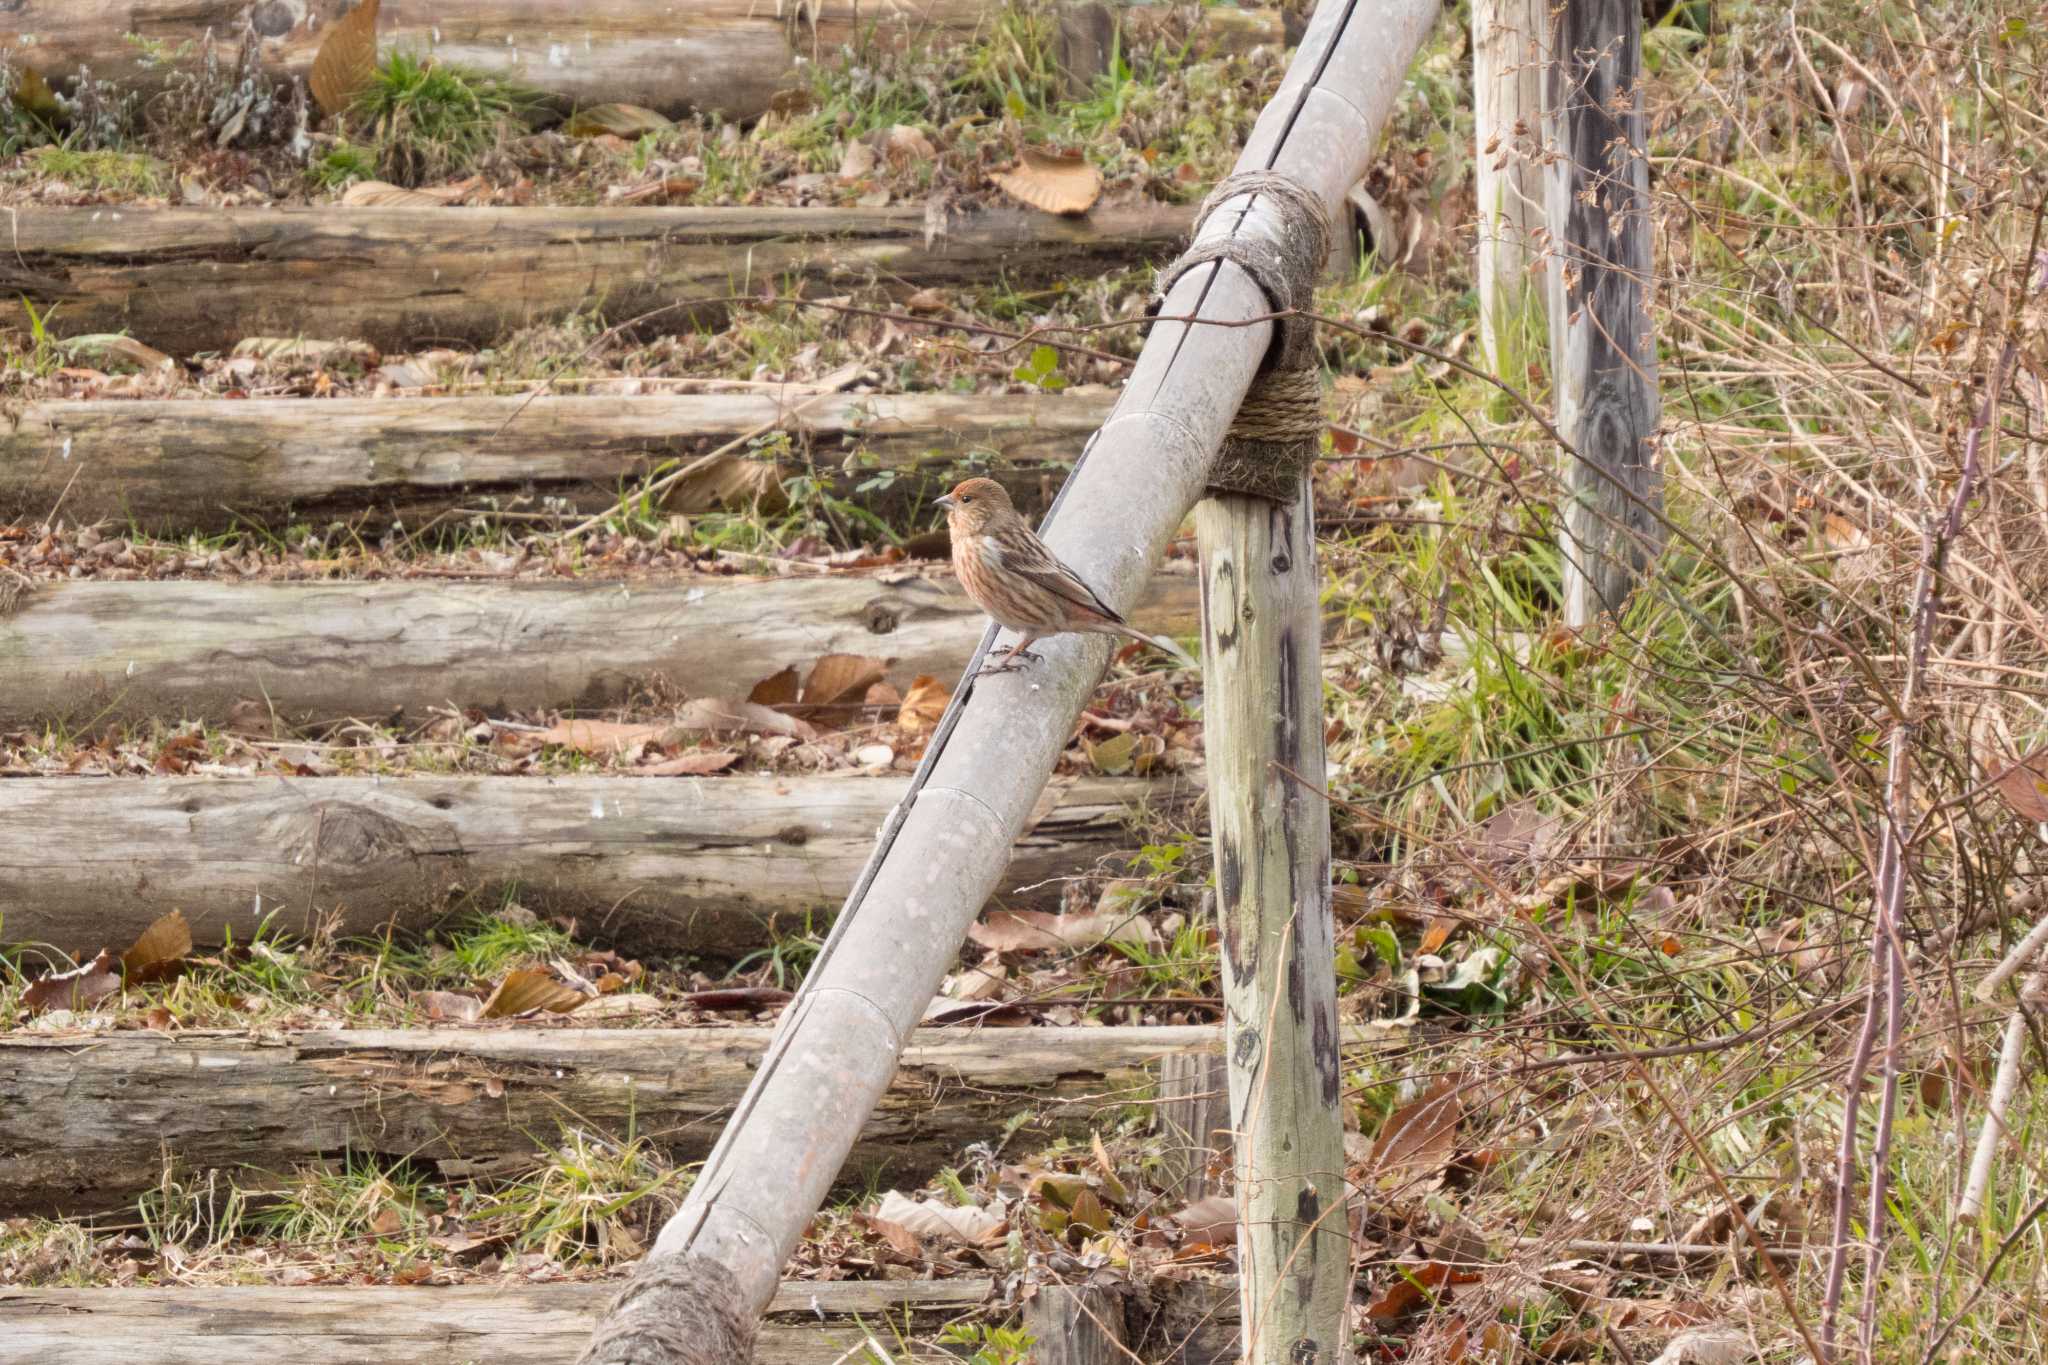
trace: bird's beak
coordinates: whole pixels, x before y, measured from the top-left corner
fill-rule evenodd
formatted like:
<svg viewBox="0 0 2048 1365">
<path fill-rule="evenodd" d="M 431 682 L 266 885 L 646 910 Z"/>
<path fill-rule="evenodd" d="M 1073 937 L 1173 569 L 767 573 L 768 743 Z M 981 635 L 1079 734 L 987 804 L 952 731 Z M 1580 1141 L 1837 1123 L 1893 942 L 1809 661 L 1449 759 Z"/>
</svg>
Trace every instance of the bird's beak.
<svg viewBox="0 0 2048 1365">
<path fill-rule="evenodd" d="M 948 511 L 952 510 L 955 504 L 951 494 L 940 496 L 934 500 L 935 505 Z"/>
</svg>

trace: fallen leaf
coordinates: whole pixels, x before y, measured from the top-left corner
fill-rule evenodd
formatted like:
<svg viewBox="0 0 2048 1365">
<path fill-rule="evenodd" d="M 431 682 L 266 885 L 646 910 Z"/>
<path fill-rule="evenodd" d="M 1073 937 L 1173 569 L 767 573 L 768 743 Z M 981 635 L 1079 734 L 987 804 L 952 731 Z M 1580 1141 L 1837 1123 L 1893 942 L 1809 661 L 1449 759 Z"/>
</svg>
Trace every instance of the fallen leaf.
<svg viewBox="0 0 2048 1365">
<path fill-rule="evenodd" d="M 905 165 L 931 161 L 937 154 L 933 144 L 918 128 L 898 123 L 892 126 L 884 136 L 884 150 L 892 164 Z"/>
<path fill-rule="evenodd" d="M 860 705 L 868 689 L 885 675 L 888 663 L 884 659 L 840 653 L 822 655 L 813 666 L 803 685 L 801 699 L 806 715 L 816 718 L 820 710 Z"/>
<path fill-rule="evenodd" d="M 1381 1189 L 1390 1189 L 1417 1176 L 1434 1177 L 1454 1156 L 1457 1130 L 1463 1118 L 1463 1103 L 1458 1083 L 1446 1078 L 1437 1082 L 1421 1097 L 1387 1116 L 1367 1160 L 1364 1179 L 1376 1182 Z"/>
<path fill-rule="evenodd" d="M 231 355 L 288 364 L 330 367 L 341 364 L 355 364 L 367 369 L 376 367 L 381 358 L 375 348 L 365 342 L 354 340 L 326 340 L 297 337 L 258 337 L 242 337 L 231 350 Z"/>
<path fill-rule="evenodd" d="M 858 1213 L 856 1219 L 860 1225 L 879 1236 L 900 1256 L 913 1261 L 922 1261 L 924 1257 L 923 1249 L 916 1234 L 902 1224 L 875 1215 Z"/>
<path fill-rule="evenodd" d="M 172 910 L 161 916 L 147 927 L 122 957 L 122 968 L 125 981 L 137 985 L 172 975 L 192 949 L 193 942 L 189 926 L 181 910 Z"/>
<path fill-rule="evenodd" d="M 1213 1194 L 1196 1201 L 1171 1216 L 1172 1221 L 1181 1228 L 1189 1240 L 1216 1246 L 1235 1244 L 1238 1231 L 1238 1211 L 1235 1198 L 1229 1195 Z"/>
<path fill-rule="evenodd" d="M 727 456 L 715 460 L 679 479 L 662 493 L 658 503 L 665 512 L 694 513 L 712 510 L 719 507 L 746 508 L 758 504 L 768 507 L 779 506 L 782 501 L 782 470 L 773 462 Z"/>
<path fill-rule="evenodd" d="M 516 969 L 508 973 L 482 1005 L 480 1018 L 513 1017 L 538 1010 L 554 1013 L 565 1013 L 575 1010 L 592 998 L 559 980 L 549 972 L 537 969 Z"/>
<path fill-rule="evenodd" d="M 687 993 L 682 998 L 680 1004 L 706 1011 L 755 1010 L 779 1007 L 792 998 L 792 992 L 778 987 L 743 987 L 714 988 Z"/>
<path fill-rule="evenodd" d="M 634 775 L 649 776 L 698 776 L 709 775 L 724 771 L 739 759 L 737 751 L 699 749 L 650 764 L 645 764 L 631 770 Z"/>
<path fill-rule="evenodd" d="M 431 1019 L 458 1022 L 473 1022 L 482 1016 L 483 1002 L 474 996 L 455 992 L 439 991 L 423 991 L 414 993 L 409 999 Z"/>
<path fill-rule="evenodd" d="M 991 176 L 994 183 L 1013 198 L 1048 213 L 1074 215 L 1085 213 L 1099 198 L 1102 187 L 1102 175 L 1084 158 L 1026 149 L 1017 168 Z"/>
<path fill-rule="evenodd" d="M 773 707 L 796 704 L 802 693 L 801 676 L 793 664 L 776 673 L 757 682 L 749 692 L 748 701 L 754 704 Z"/>
<path fill-rule="evenodd" d="M 131 337 L 121 334 L 88 334 L 69 338 L 58 344 L 68 358 L 85 360 L 111 370 L 114 361 L 124 362 L 143 372 L 173 368 L 174 362 L 171 357 Z"/>
<path fill-rule="evenodd" d="M 701 180 L 688 177 L 662 177 L 637 185 L 614 185 L 607 189 L 607 201 L 617 203 L 640 203 L 652 200 L 671 201 L 686 199 L 695 194 L 701 187 Z"/>
<path fill-rule="evenodd" d="M 653 110 L 626 103 L 606 103 L 579 110 L 563 125 L 563 132 L 570 137 L 593 137 L 607 134 L 633 140 L 649 132 L 658 132 L 674 126 L 671 120 Z"/>
<path fill-rule="evenodd" d="M 905 309 L 914 314 L 933 314 L 945 312 L 950 306 L 949 298 L 945 290 L 935 287 L 927 287 L 914 292 L 905 299 L 904 304 Z"/>
<path fill-rule="evenodd" d="M 638 992 L 601 995 L 576 1013 L 577 1023 L 588 1024 L 601 1020 L 659 1014 L 667 1008 L 659 998 L 651 994 Z"/>
<path fill-rule="evenodd" d="M 1365 1309 L 1366 1316 L 1375 1321 L 1383 1321 L 1404 1316 L 1430 1303 L 1443 1288 L 1476 1282 L 1482 1277 L 1476 1272 L 1461 1272 L 1442 1261 L 1431 1261 L 1418 1266 L 1396 1266 L 1397 1276 Z"/>
<path fill-rule="evenodd" d="M 331 115 L 345 109 L 374 76 L 377 56 L 376 23 L 381 0 L 362 0 L 355 10 L 333 25 L 320 45 L 308 77 L 308 87 L 323 111 Z"/>
<path fill-rule="evenodd" d="M 941 988 L 941 994 L 956 1001 L 975 1002 L 993 999 L 999 995 L 1009 975 L 1009 968 L 1000 962 L 990 961 L 946 977 Z"/>
<path fill-rule="evenodd" d="M 339 201 L 343 206 L 360 207 L 444 207 L 448 201 L 433 193 L 405 188 L 382 181 L 366 180 L 353 183 L 345 191 Z"/>
<path fill-rule="evenodd" d="M 386 1205 L 377 1212 L 370 1221 L 369 1228 L 374 1235 L 389 1236 L 400 1231 L 404 1224 L 403 1216 L 396 1208 Z"/>
<path fill-rule="evenodd" d="M 933 1199 L 912 1200 L 897 1190 L 885 1192 L 873 1216 L 898 1224 L 916 1234 L 968 1245 L 986 1245 L 1000 1237 L 1008 1222 L 1001 1214 L 983 1207 L 950 1205 Z"/>
<path fill-rule="evenodd" d="M 909 691 L 904 697 L 897 716 L 898 726 L 912 732 L 922 732 L 935 726 L 951 700 L 951 691 L 933 675 L 918 675 L 913 681 Z"/>
<path fill-rule="evenodd" d="M 1121 1203 L 1128 1199 L 1128 1191 L 1116 1173 L 1114 1164 L 1099 1134 L 1091 1132 L 1091 1152 L 1104 1183 L 1104 1191 L 1112 1201 Z"/>
<path fill-rule="evenodd" d="M 968 937 L 979 946 L 997 952 L 1087 949 L 1109 940 L 1156 945 L 1159 933 L 1145 917 L 1122 911 L 1064 915 L 1043 912 L 996 910 L 969 928 Z"/>
<path fill-rule="evenodd" d="M 1098 743 L 1084 742 L 1084 747 L 1094 768 L 1103 775 L 1117 776 L 1131 772 L 1139 737 L 1133 732 L 1124 732 Z"/>
<path fill-rule="evenodd" d="M 839 181 L 848 183 L 859 180 L 870 174 L 876 167 L 878 158 L 873 148 L 864 141 L 854 140 L 847 144 L 837 174 Z"/>
<path fill-rule="evenodd" d="M 805 740 L 816 738 L 817 730 L 804 721 L 769 707 L 749 702 L 700 698 L 685 704 L 676 717 L 677 728 L 717 733 L 752 732 L 793 736 Z"/>
<path fill-rule="evenodd" d="M 2000 795 L 2013 810 L 2025 819 L 2034 822 L 2048 822 L 2048 751 L 2036 751 L 2004 767 L 1991 778 Z"/>
<path fill-rule="evenodd" d="M 21 997 L 22 1006 L 31 1015 L 55 1008 L 82 1011 L 119 992 L 122 985 L 119 969 L 110 951 L 102 949 L 91 961 L 69 972 L 45 974 L 26 988 Z"/>
<path fill-rule="evenodd" d="M 19 67 L 12 99 L 17 106 L 27 112 L 46 118 L 52 118 L 61 112 L 61 107 L 54 92 L 40 72 L 33 67 L 24 64 Z"/>
<path fill-rule="evenodd" d="M 658 739 L 672 727 L 661 725 L 572 719 L 559 722 L 534 736 L 542 744 L 571 748 L 587 754 L 617 754 Z"/>
</svg>

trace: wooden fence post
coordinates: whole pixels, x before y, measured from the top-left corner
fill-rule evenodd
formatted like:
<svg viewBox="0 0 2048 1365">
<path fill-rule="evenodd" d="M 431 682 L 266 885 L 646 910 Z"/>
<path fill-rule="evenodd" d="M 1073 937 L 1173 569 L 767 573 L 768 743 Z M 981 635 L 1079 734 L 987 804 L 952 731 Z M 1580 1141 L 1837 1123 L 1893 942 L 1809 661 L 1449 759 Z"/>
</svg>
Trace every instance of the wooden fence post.
<svg viewBox="0 0 2048 1365">
<path fill-rule="evenodd" d="M 1253 1365 L 1333 1365 L 1348 1358 L 1346 1315 L 1350 1276 L 1342 1136 L 1327 803 L 1320 794 L 1325 762 L 1319 599 L 1312 498 L 1305 480 L 1291 506 L 1237 494 L 1212 496 L 1195 510 L 1204 604 L 1205 737 L 1223 954 L 1228 1077 L 1239 1203 L 1240 1286 L 1245 1360 Z"/>
<path fill-rule="evenodd" d="M 1582 629 L 1604 612 L 1619 612 L 1635 580 L 1662 544 L 1661 493 L 1651 460 L 1660 415 L 1655 344 L 1649 314 L 1653 258 L 1642 91 L 1640 0 L 1562 0 L 1557 9 L 1544 99 L 1549 245 L 1549 316 L 1557 428 L 1578 454 L 1568 464 L 1562 534 L 1564 617 L 1569 626 Z"/>
<path fill-rule="evenodd" d="M 1533 325 L 1542 296 L 1530 279 L 1538 231 L 1544 220 L 1544 180 L 1535 151 L 1542 127 L 1543 39 L 1548 29 L 1548 0 L 1472 0 L 1472 24 L 1478 238 L 1477 267 L 1482 366 L 1511 386 L 1525 387 L 1536 334 Z"/>
</svg>

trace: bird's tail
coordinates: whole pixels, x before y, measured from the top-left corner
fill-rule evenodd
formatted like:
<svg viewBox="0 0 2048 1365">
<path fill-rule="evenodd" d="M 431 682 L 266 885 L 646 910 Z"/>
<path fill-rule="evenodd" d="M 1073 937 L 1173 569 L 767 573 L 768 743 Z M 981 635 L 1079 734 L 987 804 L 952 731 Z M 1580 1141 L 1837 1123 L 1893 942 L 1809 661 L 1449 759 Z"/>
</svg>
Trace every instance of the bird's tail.
<svg viewBox="0 0 2048 1365">
<path fill-rule="evenodd" d="M 1172 656 L 1184 667 L 1193 670 L 1200 670 L 1200 663 L 1176 643 L 1166 638 L 1151 635 L 1121 623 L 1117 628 L 1119 632 Z"/>
</svg>

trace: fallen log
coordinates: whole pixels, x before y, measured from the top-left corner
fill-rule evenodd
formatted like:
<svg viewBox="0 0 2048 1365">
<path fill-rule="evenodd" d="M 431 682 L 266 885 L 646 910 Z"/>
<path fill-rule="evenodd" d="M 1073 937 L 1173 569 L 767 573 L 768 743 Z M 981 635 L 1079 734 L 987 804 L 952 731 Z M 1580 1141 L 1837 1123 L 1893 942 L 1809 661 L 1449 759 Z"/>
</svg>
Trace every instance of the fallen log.
<svg viewBox="0 0 2048 1365">
<path fill-rule="evenodd" d="M 320 400 L 296 399 L 33 402 L 0 418 L 0 522 L 40 520 L 59 505 L 73 522 L 109 521 L 153 535 L 207 533 L 247 524 L 322 523 L 335 517 L 381 527 L 396 518 L 414 527 L 451 508 L 480 508 L 518 498 L 558 498 L 580 513 L 601 512 L 666 461 L 687 460 L 781 420 L 794 446 L 780 473 L 816 472 L 839 492 L 883 513 L 908 513 L 971 469 L 1001 478 L 1023 505 L 1042 504 L 1041 480 L 1058 481 L 1114 401 L 1109 390 L 1080 390 L 1057 395 L 855 394 L 818 397 L 742 394 L 618 397 L 526 395 Z M 903 474 L 886 498 L 856 491 L 856 485 L 883 471 Z M 710 505 L 680 489 L 669 509 L 690 514 Z"/>
<path fill-rule="evenodd" d="M 558 0 L 444 0 L 434 5 L 385 5 L 377 27 L 382 50 L 403 49 L 510 78 L 564 102 L 587 104 L 624 100 L 674 115 L 698 110 L 749 119 L 769 109 L 777 95 L 806 85 L 805 64 L 853 43 L 868 51 L 916 44 L 946 46 L 985 37 L 1002 10 L 993 0 L 910 0 L 880 7 L 851 0 L 818 0 L 800 13 L 738 0 L 620 0 L 564 14 Z M 83 68 L 125 89 L 151 93 L 164 89 L 176 72 L 194 70 L 207 35 L 231 52 L 247 15 L 256 33 L 262 65 L 275 76 L 304 77 L 330 25 L 353 5 L 334 0 L 132 0 L 115 7 L 56 0 L 14 0 L 11 27 L 34 39 L 17 54 L 62 88 Z M 1058 6 L 1056 38 L 1066 79 L 1084 89 L 1106 66 L 1100 44 L 1085 41 L 1092 29 L 1114 22 L 1103 5 Z M 1197 52 L 1241 51 L 1286 40 L 1278 11 L 1204 12 L 1191 44 Z M 1187 32 L 1143 16 L 1125 26 L 1125 57 L 1157 27 L 1165 38 Z"/>
<path fill-rule="evenodd" d="M 83 1365 L 264 1365 L 416 1365 L 424 1361 L 488 1360 L 494 1365 L 562 1365 L 564 1344 L 585 1338 L 621 1282 L 533 1284 L 522 1282 L 434 1287 L 340 1286 L 178 1286 L 116 1289 L 0 1288 L 0 1335 L 15 1343 L 21 1359 Z M 882 1342 L 890 1361 L 958 1365 L 961 1355 L 930 1343 L 945 1323 L 969 1314 L 991 1298 L 993 1282 L 977 1278 L 930 1281 L 791 1281 L 780 1287 L 759 1330 L 753 1365 L 842 1365 L 879 1359 L 864 1349 L 871 1337 Z M 1236 1295 L 1228 1281 L 1162 1280 L 1121 1292 L 1127 1333 L 1140 1364 L 1229 1365 L 1237 1355 Z"/>
<path fill-rule="evenodd" d="M 223 722 L 244 699 L 290 723 L 403 712 L 418 720 L 428 707 L 477 706 L 495 713 L 550 707 L 602 710 L 655 681 L 691 697 L 744 697 L 756 683 L 791 664 L 803 670 L 824 653 L 842 652 L 884 659 L 899 683 L 922 673 L 951 677 L 970 655 L 986 621 L 952 582 L 905 571 L 884 575 L 572 582 L 411 579 L 368 582 L 81 581 L 40 583 L 0 616 L 0 726 L 105 723 L 153 716 Z M 1161 573 L 1134 619 L 1149 632 L 1188 633 L 1198 610 L 1198 586 L 1189 575 Z"/>
<path fill-rule="evenodd" d="M 650 207 L 191 209 L 23 208 L 8 215 L 10 264 L 51 280 L 60 305 L 48 324 L 61 336 L 122 331 L 173 355 L 225 348 L 250 335 L 360 338 L 385 349 L 436 342 L 488 342 L 509 329 L 578 312 L 621 323 L 663 308 L 661 325 L 672 329 L 724 315 L 721 299 L 773 287 L 779 293 L 881 277 L 904 287 L 1049 281 L 1126 269 L 1172 254 L 1192 221 L 1188 208 L 1150 204 L 1104 204 L 1079 219 L 997 207 L 967 215 L 929 236 L 924 207 L 871 209 Z M 0 320 L 26 327 L 30 321 L 20 301 L 10 298 Z"/>
<path fill-rule="evenodd" d="M 160 1183 L 168 1161 L 189 1176 L 217 1169 L 248 1185 L 348 1151 L 446 1163 L 455 1177 L 527 1168 L 524 1159 L 559 1142 L 566 1127 L 615 1141 L 637 1135 L 678 1163 L 703 1159 L 767 1045 L 771 1029 L 335 1029 L 259 1036 L 232 1033 L 0 1034 L 0 1213 L 105 1211 Z M 1043 1140 L 1110 1124 L 1154 1089 L 1153 1065 L 1164 1056 L 1218 1052 L 1222 1035 L 1212 1026 L 920 1030 L 839 1178 L 854 1186 L 880 1177 L 915 1183 L 1030 1111 L 1024 1133 Z"/>
<path fill-rule="evenodd" d="M 624 777 L 190 778 L 0 780 L 0 932 L 10 941 L 72 949 L 125 948 L 160 914 L 182 909 L 198 942 L 219 943 L 229 931 L 243 943 L 264 923 L 299 934 L 330 923 L 349 935 L 433 923 L 458 896 L 500 901 L 511 894 L 534 909 L 578 915 L 585 933 L 631 947 L 731 958 L 811 925 L 821 931 L 863 863 L 874 833 L 905 788 L 904 778 L 852 776 L 665 778 Z M 1004 894 L 1016 903 L 1057 904 L 1063 883 L 1131 845 L 1126 825 L 1139 805 L 1192 797 L 1180 784 L 1087 777 L 1055 790 L 1040 807 L 1041 817 L 1016 843 Z"/>
</svg>

